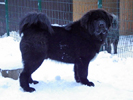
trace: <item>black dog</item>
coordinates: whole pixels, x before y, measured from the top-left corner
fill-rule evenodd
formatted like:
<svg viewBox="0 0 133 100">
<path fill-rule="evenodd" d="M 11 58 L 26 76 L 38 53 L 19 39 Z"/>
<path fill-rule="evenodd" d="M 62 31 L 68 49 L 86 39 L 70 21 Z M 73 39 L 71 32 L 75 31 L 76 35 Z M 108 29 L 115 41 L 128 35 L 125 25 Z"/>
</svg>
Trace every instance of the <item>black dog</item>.
<svg viewBox="0 0 133 100">
<path fill-rule="evenodd" d="M 43 60 L 49 58 L 54 60 L 61 61 L 67 63 L 74 63 L 75 80 L 78 82 L 88 86 L 94 86 L 93 82 L 91 82 L 87 79 L 88 73 L 88 67 L 89 63 L 99 51 L 99 50 L 101 46 L 104 42 L 106 38 L 113 19 L 112 15 L 101 9 L 96 9 L 98 10 L 92 10 L 88 12 L 80 19 L 79 20 L 62 27 L 55 26 L 51 26 L 51 25 L 48 19 L 44 14 L 40 13 L 30 13 L 21 20 L 20 25 L 20 35 L 23 34 L 22 39 L 20 43 L 20 48 L 22 55 L 22 57 L 24 68 L 20 76 L 20 85 L 25 91 L 30 92 L 35 91 L 35 89 L 31 87 L 29 87 L 29 83 L 34 83 L 34 84 L 38 83 L 37 81 L 33 81 L 31 77 L 31 74 L 42 64 Z"/>
</svg>

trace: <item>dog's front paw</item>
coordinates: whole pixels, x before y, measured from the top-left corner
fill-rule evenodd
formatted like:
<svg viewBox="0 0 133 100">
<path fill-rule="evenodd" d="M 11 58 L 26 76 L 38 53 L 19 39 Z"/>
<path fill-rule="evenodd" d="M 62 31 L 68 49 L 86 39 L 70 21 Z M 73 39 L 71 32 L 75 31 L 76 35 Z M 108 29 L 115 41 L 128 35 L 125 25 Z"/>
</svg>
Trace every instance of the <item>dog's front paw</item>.
<svg viewBox="0 0 133 100">
<path fill-rule="evenodd" d="M 93 82 L 88 81 L 90 80 L 85 79 L 81 79 L 80 82 L 85 85 L 90 86 L 95 86 Z"/>
<path fill-rule="evenodd" d="M 93 86 L 94 87 L 95 86 L 93 82 L 89 82 L 85 85 L 89 86 Z"/>
</svg>

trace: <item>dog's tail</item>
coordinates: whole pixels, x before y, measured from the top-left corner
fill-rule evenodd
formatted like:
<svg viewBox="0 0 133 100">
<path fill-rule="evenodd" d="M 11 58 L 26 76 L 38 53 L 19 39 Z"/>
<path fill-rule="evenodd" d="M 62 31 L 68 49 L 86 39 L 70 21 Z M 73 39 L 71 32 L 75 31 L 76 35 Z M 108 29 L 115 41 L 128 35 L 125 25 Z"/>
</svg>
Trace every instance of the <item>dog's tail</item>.
<svg viewBox="0 0 133 100">
<path fill-rule="evenodd" d="M 31 34 L 33 32 L 36 33 L 34 32 L 38 33 L 35 31 L 46 31 L 51 34 L 53 33 L 53 29 L 52 28 L 51 23 L 50 23 L 48 18 L 45 14 L 39 13 L 33 12 L 35 13 L 29 13 L 23 18 L 22 19 L 20 22 L 19 27 L 19 34 L 21 35 L 23 32 L 23 35 L 28 34 L 29 30 Z"/>
</svg>

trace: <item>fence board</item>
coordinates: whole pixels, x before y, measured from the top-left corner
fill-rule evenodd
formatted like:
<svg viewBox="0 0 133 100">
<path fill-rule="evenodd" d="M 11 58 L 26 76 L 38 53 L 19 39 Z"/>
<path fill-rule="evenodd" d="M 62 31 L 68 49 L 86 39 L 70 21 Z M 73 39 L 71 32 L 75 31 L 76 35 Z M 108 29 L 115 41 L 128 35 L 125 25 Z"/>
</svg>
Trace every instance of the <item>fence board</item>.
<svg viewBox="0 0 133 100">
<path fill-rule="evenodd" d="M 121 35 L 133 35 L 133 0 L 121 0 L 120 5 L 120 31 Z"/>
</svg>

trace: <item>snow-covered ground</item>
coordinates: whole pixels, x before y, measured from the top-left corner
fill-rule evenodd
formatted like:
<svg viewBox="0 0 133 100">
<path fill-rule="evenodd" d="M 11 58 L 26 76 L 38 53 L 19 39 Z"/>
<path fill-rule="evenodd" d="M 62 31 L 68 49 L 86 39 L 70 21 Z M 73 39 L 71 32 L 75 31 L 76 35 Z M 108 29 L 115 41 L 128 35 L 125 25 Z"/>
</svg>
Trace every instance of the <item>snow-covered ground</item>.
<svg viewBox="0 0 133 100">
<path fill-rule="evenodd" d="M 89 87 L 75 82 L 73 72 L 73 64 L 67 64 L 50 60 L 50 59 L 44 61 L 44 62 L 36 72 L 32 75 L 33 79 L 38 80 L 40 84 L 34 85 L 30 85 L 36 89 L 36 91 L 32 93 L 30 93 L 24 92 L 20 86 L 19 85 L 19 80 L 15 80 L 7 78 L 3 78 L 1 74 L 0 75 L 0 100 L 133 100 L 133 62 L 133 58 L 121 58 L 117 56 L 119 55 L 113 55 L 109 54 L 105 51 L 103 51 L 99 53 L 95 59 L 91 61 L 89 68 L 89 73 L 88 78 L 95 83 L 95 87 Z M 3 69 L 11 69 L 22 68 L 21 55 L 20 51 L 19 50 L 19 39 L 14 38 L 12 38 L 16 36 L 11 36 L 7 37 L 1 37 L 0 40 L 0 68 Z"/>
</svg>

